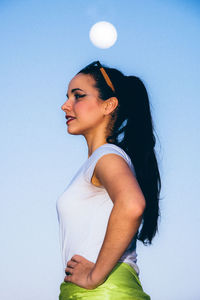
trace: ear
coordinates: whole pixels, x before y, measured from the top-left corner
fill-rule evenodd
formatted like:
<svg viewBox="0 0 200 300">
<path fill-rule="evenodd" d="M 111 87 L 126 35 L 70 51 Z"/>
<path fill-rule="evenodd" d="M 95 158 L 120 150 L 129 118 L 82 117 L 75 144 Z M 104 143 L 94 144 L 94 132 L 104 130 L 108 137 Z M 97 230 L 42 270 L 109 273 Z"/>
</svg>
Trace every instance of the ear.
<svg viewBox="0 0 200 300">
<path fill-rule="evenodd" d="M 115 109 L 118 105 L 118 99 L 115 97 L 110 97 L 110 98 L 104 101 L 104 111 L 106 115 L 110 114 L 114 109 L 115 111 Z"/>
</svg>

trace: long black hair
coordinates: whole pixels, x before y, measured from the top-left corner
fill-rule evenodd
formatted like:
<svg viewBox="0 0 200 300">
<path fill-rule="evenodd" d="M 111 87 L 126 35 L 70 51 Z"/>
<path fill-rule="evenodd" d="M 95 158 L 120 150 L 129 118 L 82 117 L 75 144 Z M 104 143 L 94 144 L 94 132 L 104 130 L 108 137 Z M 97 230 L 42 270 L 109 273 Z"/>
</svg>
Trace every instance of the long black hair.
<svg viewBox="0 0 200 300">
<path fill-rule="evenodd" d="M 122 148 L 130 157 L 136 172 L 136 177 L 146 201 L 146 207 L 143 214 L 142 222 L 140 231 L 137 232 L 137 239 L 143 242 L 144 245 L 151 244 L 153 238 L 158 230 L 158 218 L 160 215 L 159 202 L 159 198 L 161 187 L 161 181 L 155 151 L 154 149 L 156 141 L 154 134 L 153 122 L 150 109 L 150 105 L 147 91 L 141 79 L 135 76 L 126 76 L 120 71 L 114 68 L 110 68 L 102 65 L 109 77 L 113 85 L 115 90 L 114 92 L 106 82 L 98 66 L 89 65 L 77 73 L 89 74 L 94 78 L 96 83 L 95 85 L 99 92 L 99 96 L 102 100 L 106 100 L 111 97 L 117 97 L 118 101 L 118 106 L 111 115 L 114 122 L 113 122 L 106 140 L 108 143 L 112 143 Z"/>
</svg>

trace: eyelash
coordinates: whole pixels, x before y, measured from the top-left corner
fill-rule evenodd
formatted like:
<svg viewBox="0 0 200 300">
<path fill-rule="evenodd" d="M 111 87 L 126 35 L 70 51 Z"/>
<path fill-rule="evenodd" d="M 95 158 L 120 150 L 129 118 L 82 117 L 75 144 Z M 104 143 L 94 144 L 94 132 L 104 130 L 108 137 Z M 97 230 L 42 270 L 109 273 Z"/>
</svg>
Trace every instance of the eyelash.
<svg viewBox="0 0 200 300">
<path fill-rule="evenodd" d="M 81 98 L 87 96 L 85 94 L 83 95 L 78 94 L 74 94 L 74 95 L 76 99 Z M 68 95 L 67 97 L 67 101 L 69 99 Z"/>
<path fill-rule="evenodd" d="M 85 95 L 76 94 L 74 95 L 76 99 L 84 97 Z"/>
</svg>

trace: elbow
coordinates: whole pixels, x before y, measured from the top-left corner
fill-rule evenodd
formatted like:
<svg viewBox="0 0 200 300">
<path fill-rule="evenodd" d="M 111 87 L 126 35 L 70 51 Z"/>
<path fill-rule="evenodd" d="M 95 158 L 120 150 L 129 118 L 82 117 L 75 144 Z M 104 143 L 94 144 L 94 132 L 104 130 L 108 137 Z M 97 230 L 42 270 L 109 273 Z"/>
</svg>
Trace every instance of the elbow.
<svg viewBox="0 0 200 300">
<path fill-rule="evenodd" d="M 141 199 L 141 200 L 134 203 L 130 208 L 130 213 L 135 216 L 139 218 L 142 216 L 145 210 L 146 206 L 146 202 L 144 198 Z"/>
<path fill-rule="evenodd" d="M 146 201 L 143 195 L 142 196 L 136 197 L 126 197 L 128 198 L 122 197 L 118 198 L 115 202 L 114 200 L 114 207 L 118 210 L 122 212 L 127 216 L 138 218 L 140 219 L 143 214 L 146 207 Z"/>
</svg>

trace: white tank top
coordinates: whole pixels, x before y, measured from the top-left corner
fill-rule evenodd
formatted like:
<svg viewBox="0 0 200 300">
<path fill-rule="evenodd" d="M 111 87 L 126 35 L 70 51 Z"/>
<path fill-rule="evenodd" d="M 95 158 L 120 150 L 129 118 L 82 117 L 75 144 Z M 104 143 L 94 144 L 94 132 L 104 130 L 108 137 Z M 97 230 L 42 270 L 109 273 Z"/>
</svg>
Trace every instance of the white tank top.
<svg viewBox="0 0 200 300">
<path fill-rule="evenodd" d="M 96 187 L 91 182 L 92 177 L 95 166 L 99 158 L 108 153 L 114 153 L 123 157 L 130 167 L 135 177 L 135 171 L 130 158 L 122 148 L 110 143 L 106 143 L 96 149 L 80 168 L 67 186 L 63 193 L 58 198 L 56 203 L 59 225 L 59 230 L 60 246 L 64 273 L 68 261 L 70 260 L 73 255 L 78 254 L 95 263 L 96 261 L 104 239 L 110 214 L 113 207 L 113 203 L 104 187 Z M 132 266 L 139 275 L 139 269 L 136 263 L 137 262 L 136 245 L 136 239 L 135 236 L 119 260 L 119 262 L 125 262 Z"/>
</svg>

